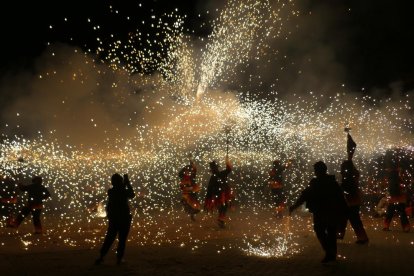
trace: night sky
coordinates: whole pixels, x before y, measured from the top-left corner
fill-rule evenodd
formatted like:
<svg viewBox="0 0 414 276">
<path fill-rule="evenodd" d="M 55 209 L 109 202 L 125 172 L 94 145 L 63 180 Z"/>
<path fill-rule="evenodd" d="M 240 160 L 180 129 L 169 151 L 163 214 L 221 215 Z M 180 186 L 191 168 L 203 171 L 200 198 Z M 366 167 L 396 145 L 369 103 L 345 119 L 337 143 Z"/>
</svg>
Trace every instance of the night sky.
<svg viewBox="0 0 414 276">
<path fill-rule="evenodd" d="M 364 0 L 338 1 L 340 0 L 306 1 L 299 0 L 296 5 L 308 22 L 314 23 L 313 29 L 307 29 L 308 24 L 300 26 L 297 33 L 293 32 L 292 39 L 287 41 L 281 48 L 292 56 L 313 55 L 311 48 L 318 48 L 319 42 L 333 51 L 335 61 L 342 68 L 336 82 L 345 84 L 352 89 L 357 91 L 364 87 L 366 91 L 377 88 L 386 89 L 396 83 L 403 93 L 408 92 L 414 88 L 414 70 L 412 64 L 414 60 L 414 46 L 412 16 L 414 2 L 403 0 Z M 102 25 L 102 36 L 113 32 L 122 37 L 139 26 L 139 22 L 153 14 L 158 15 L 178 8 L 178 13 L 187 15 L 186 28 L 194 32 L 194 36 L 205 36 L 209 33 L 211 26 L 199 27 L 205 18 L 205 11 L 209 8 L 214 14 L 214 7 L 223 2 L 218 0 L 212 1 L 153 0 L 139 1 L 65 1 L 28 1 L 24 4 L 18 1 L 7 1 L 1 8 L 2 59 L 1 68 L 2 75 L 23 70 L 31 70 L 33 61 L 44 51 L 47 42 L 64 42 L 87 49 L 94 46 L 96 35 L 87 23 L 87 17 Z M 119 15 L 109 14 L 109 4 L 119 11 Z M 323 78 L 324 74 L 320 73 L 315 76 Z M 130 21 L 125 20 L 126 15 L 131 17 Z M 68 18 L 70 22 L 64 22 L 64 18 Z M 55 26 L 51 31 L 49 25 Z M 322 73 L 324 68 L 318 68 Z M 199 19 L 198 14 L 203 15 Z"/>
</svg>

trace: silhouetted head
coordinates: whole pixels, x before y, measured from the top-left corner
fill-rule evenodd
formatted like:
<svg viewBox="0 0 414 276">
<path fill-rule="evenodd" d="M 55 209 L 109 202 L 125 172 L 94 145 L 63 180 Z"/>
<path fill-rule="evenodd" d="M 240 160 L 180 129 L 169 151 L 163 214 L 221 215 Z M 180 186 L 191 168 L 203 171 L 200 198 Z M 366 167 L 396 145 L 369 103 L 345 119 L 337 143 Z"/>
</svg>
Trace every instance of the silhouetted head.
<svg viewBox="0 0 414 276">
<path fill-rule="evenodd" d="M 42 183 L 42 177 L 38 176 L 34 176 L 32 179 L 32 183 L 36 185 L 41 185 Z"/>
<path fill-rule="evenodd" d="M 327 173 L 327 168 L 326 164 L 322 161 L 319 161 L 314 164 L 314 171 L 316 176 L 320 176 L 328 174 Z"/>
<path fill-rule="evenodd" d="M 123 178 L 120 174 L 116 173 L 112 175 L 111 179 L 111 183 L 113 186 L 114 187 L 122 187 L 123 185 Z"/>
<path fill-rule="evenodd" d="M 273 162 L 273 166 L 276 167 L 280 165 L 280 160 L 274 160 Z"/>
<path fill-rule="evenodd" d="M 217 171 L 219 166 L 218 165 L 214 159 L 213 161 L 209 163 L 211 171 L 215 172 L 216 171 Z"/>
</svg>

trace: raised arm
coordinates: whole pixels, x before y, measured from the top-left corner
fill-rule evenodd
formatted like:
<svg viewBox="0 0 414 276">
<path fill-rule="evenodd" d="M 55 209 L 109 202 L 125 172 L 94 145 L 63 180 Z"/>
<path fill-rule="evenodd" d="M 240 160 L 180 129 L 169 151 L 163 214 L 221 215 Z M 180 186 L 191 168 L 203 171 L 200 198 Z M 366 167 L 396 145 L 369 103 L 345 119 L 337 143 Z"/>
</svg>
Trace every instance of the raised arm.
<svg viewBox="0 0 414 276">
<path fill-rule="evenodd" d="M 135 193 L 132 187 L 129 179 L 128 174 L 124 174 L 124 182 L 126 186 L 127 193 L 127 197 L 131 199 L 135 197 Z"/>
</svg>

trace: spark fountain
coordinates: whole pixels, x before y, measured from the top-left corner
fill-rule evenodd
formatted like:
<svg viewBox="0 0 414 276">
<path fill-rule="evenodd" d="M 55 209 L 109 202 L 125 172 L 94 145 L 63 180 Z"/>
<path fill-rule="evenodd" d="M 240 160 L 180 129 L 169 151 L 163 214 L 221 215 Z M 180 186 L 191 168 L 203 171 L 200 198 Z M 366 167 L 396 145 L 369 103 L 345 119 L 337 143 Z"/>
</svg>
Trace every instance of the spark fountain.
<svg viewBox="0 0 414 276">
<path fill-rule="evenodd" d="M 235 168 L 231 180 L 243 218 L 239 229 L 241 233 L 236 244 L 231 246 L 239 248 L 248 254 L 269 257 L 284 257 L 300 251 L 294 227 L 285 228 L 277 222 L 256 223 L 254 227 L 246 229 L 244 225 L 257 220 L 255 215 L 270 208 L 263 194 L 271 162 L 276 158 L 292 159 L 294 164 L 286 174 L 290 201 L 294 198 L 312 176 L 312 164 L 318 160 L 325 160 L 332 172 L 337 172 L 345 153 L 346 137 L 343 132 L 344 125 L 352 127 L 352 134 L 358 144 L 356 166 L 362 169 L 370 165 L 380 155 L 393 148 L 400 148 L 412 159 L 413 153 L 412 118 L 406 115 L 411 109 L 408 97 L 398 103 L 366 97 L 352 97 L 342 89 L 328 95 L 309 94 L 300 96 L 293 102 L 274 97 L 271 101 L 225 88 L 239 72 L 241 66 L 255 59 L 271 59 L 273 51 L 267 43 L 282 36 L 284 23 L 290 17 L 281 15 L 285 10 L 291 16 L 299 16 L 292 1 L 279 1 L 276 6 L 265 0 L 229 0 L 217 19 L 212 22 L 213 30 L 209 36 L 196 44 L 194 38 L 183 33 L 184 18 L 173 14 L 160 18 L 155 18 L 151 28 L 157 36 L 151 41 L 139 30 L 130 34 L 127 41 L 116 40 L 105 45 L 103 39 L 97 38 L 100 43 L 94 55 L 74 48 L 63 66 L 58 58 L 67 57 L 61 47 L 51 44 L 47 59 L 48 66 L 33 82 L 33 87 L 40 93 L 16 103 L 10 110 L 22 123 L 16 128 L 10 123 L 2 137 L 0 163 L 4 173 L 23 180 L 33 175 L 42 175 L 53 195 L 45 213 L 45 218 L 57 218 L 55 225 L 49 225 L 48 235 L 66 246 L 89 246 L 95 248 L 100 241 L 95 235 L 104 229 L 105 221 L 100 216 L 111 174 L 115 172 L 129 173 L 139 195 L 132 203 L 135 217 L 131 237 L 132 243 L 141 245 L 175 243 L 195 249 L 209 242 L 203 236 L 213 238 L 221 234 L 209 229 L 207 235 L 199 233 L 209 221 L 206 215 L 198 228 L 184 222 L 178 204 L 179 193 L 177 173 L 191 152 L 199 168 L 198 182 L 202 184 L 201 196 L 204 194 L 209 175 L 207 163 L 213 159 L 222 161 L 227 150 Z M 13 129 L 23 129 L 25 115 L 31 122 L 46 121 L 44 129 L 39 129 L 36 137 L 10 134 Z M 36 101 L 37 97 L 49 99 L 46 115 L 35 112 L 26 101 Z M 20 239 L 25 247 L 42 244 L 41 240 L 25 236 Z M 63 92 L 56 97 L 42 89 L 47 86 L 52 93 Z M 67 125 L 67 118 L 74 118 L 76 125 Z M 159 54 L 151 49 L 161 49 Z M 273 238 L 269 242 L 269 232 Z"/>
</svg>

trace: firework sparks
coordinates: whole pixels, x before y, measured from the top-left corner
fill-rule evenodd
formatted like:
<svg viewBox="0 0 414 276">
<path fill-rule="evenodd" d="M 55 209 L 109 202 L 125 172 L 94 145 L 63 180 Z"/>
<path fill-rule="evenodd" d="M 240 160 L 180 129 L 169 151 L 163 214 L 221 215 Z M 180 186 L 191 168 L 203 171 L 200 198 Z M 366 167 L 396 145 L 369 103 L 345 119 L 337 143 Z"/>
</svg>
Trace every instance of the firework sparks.
<svg viewBox="0 0 414 276">
<path fill-rule="evenodd" d="M 280 36 L 285 19 L 280 15 L 281 9 L 294 8 L 286 3 L 274 9 L 268 1 L 230 1 L 213 24 L 213 30 L 198 54 L 193 38 L 183 33 L 184 17 L 169 15 L 152 19 L 151 28 L 157 34 L 153 40 L 139 30 L 130 33 L 127 41 L 113 40 L 107 45 L 98 37 L 99 45 L 95 52 L 103 61 L 76 49 L 67 63 L 69 69 L 63 73 L 51 67 L 45 72 L 40 72 L 36 85 L 47 83 L 58 91 L 64 85 L 89 93 L 78 98 L 72 98 L 70 92 L 51 104 L 55 107 L 51 121 L 57 122 L 51 130 L 39 132 L 38 138 L 29 138 L 3 134 L 0 146 L 0 162 L 5 174 L 22 180 L 41 174 L 53 196 L 44 215 L 56 223 L 47 235 L 56 237 L 66 246 L 96 246 L 101 241 L 95 237 L 105 225 L 104 203 L 110 175 L 114 172 L 128 172 L 140 195 L 132 201 L 135 219 L 130 239 L 137 244 L 177 243 L 197 251 L 207 240 L 197 235 L 197 227 L 184 224 L 181 213 L 176 207 L 179 195 L 177 172 L 190 152 L 199 167 L 198 182 L 202 184 L 202 195 L 209 176 L 206 164 L 213 159 L 222 160 L 228 150 L 235 167 L 231 180 L 241 205 L 245 205 L 258 210 L 265 210 L 268 206 L 261 193 L 266 182 L 269 164 L 276 158 L 292 159 L 294 163 L 288 170 L 289 199 L 293 199 L 308 182 L 311 176 L 310 166 L 317 160 L 325 160 L 335 173 L 345 155 L 346 137 L 342 130 L 344 125 L 351 127 L 353 136 L 358 142 L 356 165 L 363 170 L 370 167 L 375 171 L 381 170 L 380 165 L 375 163 L 376 158 L 390 149 L 399 148 L 413 160 L 413 121 L 407 114 L 411 109 L 409 97 L 397 103 L 368 97 L 354 98 L 340 91 L 334 96 L 316 95 L 312 93 L 293 102 L 280 99 L 261 100 L 233 90 L 227 91 L 224 84 L 237 74 L 240 66 L 252 59 L 260 59 L 268 52 L 267 39 Z M 302 250 L 295 241 L 298 237 L 289 228 L 276 230 L 278 225 L 259 226 L 264 233 L 244 233 L 242 245 L 235 245 L 247 254 L 266 257 L 287 257 Z M 73 102 L 87 102 L 77 120 L 85 128 L 76 128 L 80 136 L 95 132 L 105 138 L 103 144 L 95 147 L 71 144 L 71 137 L 65 140 L 58 138 L 65 118 L 80 111 L 71 109 Z M 116 124 L 101 110 L 117 112 L 122 109 L 122 127 Z M 97 96 L 103 87 L 110 88 L 110 105 Z M 46 242 L 25 237 L 21 242 L 25 248 Z M 26 116 L 36 117 L 36 112 L 28 115 L 20 111 L 14 113 L 19 120 Z M 60 53 L 52 51 L 51 60 L 55 62 Z M 217 233 L 211 232 L 208 238 L 213 240 Z M 180 224 L 192 228 L 187 233 Z M 122 135 L 124 129 L 128 129 L 128 135 Z M 361 178 L 369 178 L 368 173 L 364 173 Z M 227 136 L 224 130 L 231 125 Z M 76 238 L 71 237 L 71 233 L 78 233 Z M 105 128 L 108 124 L 114 132 Z"/>
</svg>

